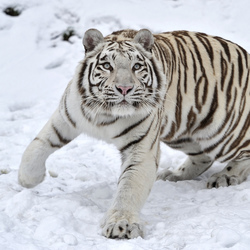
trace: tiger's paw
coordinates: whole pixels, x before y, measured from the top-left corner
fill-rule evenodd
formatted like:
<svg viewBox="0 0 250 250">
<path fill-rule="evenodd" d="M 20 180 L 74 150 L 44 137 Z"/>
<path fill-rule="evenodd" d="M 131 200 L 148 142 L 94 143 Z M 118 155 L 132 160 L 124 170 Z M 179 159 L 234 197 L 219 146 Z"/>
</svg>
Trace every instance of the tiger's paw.
<svg viewBox="0 0 250 250">
<path fill-rule="evenodd" d="M 144 233 L 143 232 L 143 226 L 139 224 L 139 220 L 136 215 L 131 215 L 131 214 L 127 212 L 117 211 L 118 210 L 114 211 L 111 210 L 106 217 L 102 225 L 103 230 L 102 231 L 103 236 L 114 239 L 131 239 L 139 237 L 143 237 Z"/>
<path fill-rule="evenodd" d="M 183 174 L 179 171 L 173 172 L 169 170 L 166 169 L 162 171 L 157 174 L 157 180 L 161 180 L 166 181 L 166 180 L 176 182 L 184 179 L 182 175 L 180 174 Z"/>
<path fill-rule="evenodd" d="M 18 180 L 19 184 L 23 186 L 24 187 L 28 188 L 32 188 L 34 187 L 43 181 L 45 176 L 45 171 L 42 171 L 44 170 L 38 172 L 32 171 L 28 168 L 24 167 L 26 166 L 21 165 L 19 169 L 18 176 Z"/>
<path fill-rule="evenodd" d="M 207 188 L 211 189 L 212 188 L 226 187 L 232 185 L 232 186 L 241 183 L 241 182 L 240 178 L 234 175 L 230 176 L 225 174 L 221 175 L 216 174 L 212 176 L 208 179 Z"/>
<path fill-rule="evenodd" d="M 137 223 L 130 223 L 125 219 L 118 221 L 115 223 L 106 224 L 103 229 L 102 233 L 105 237 L 115 239 L 131 239 L 139 237 L 143 237 L 143 231 L 141 225 Z"/>
</svg>

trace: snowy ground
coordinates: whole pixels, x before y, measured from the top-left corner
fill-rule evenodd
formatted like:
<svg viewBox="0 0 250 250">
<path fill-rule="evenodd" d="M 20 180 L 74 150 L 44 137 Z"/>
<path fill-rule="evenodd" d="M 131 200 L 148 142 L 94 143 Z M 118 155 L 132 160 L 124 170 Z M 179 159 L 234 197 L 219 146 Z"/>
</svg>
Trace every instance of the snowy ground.
<svg viewBox="0 0 250 250">
<path fill-rule="evenodd" d="M 183 29 L 204 32 L 225 37 L 238 43 L 250 51 L 249 13 L 250 5 L 249 0 L 174 0 L 155 0 L 151 1 L 135 0 L 92 1 L 82 0 L 1 0 L 0 5 L 0 250 L 67 249 L 100 250 L 122 250 L 201 249 L 205 250 L 224 249 L 250 250 L 250 180 L 238 186 L 225 188 L 206 190 L 206 181 L 209 176 L 223 166 L 217 163 L 206 173 L 196 180 L 175 183 L 167 182 L 156 182 L 152 191 L 142 211 L 142 216 L 146 231 L 144 239 L 124 240 L 112 240 L 104 238 L 99 227 L 99 223 L 111 201 L 119 174 L 120 159 L 117 150 L 112 146 L 83 135 L 51 156 L 47 162 L 47 176 L 44 182 L 33 189 L 25 189 L 17 184 L 17 172 L 22 154 L 25 148 L 43 126 L 55 109 L 64 90 L 73 73 L 78 61 L 84 57 L 81 39 L 86 29 L 93 27 L 98 28 L 106 35 L 113 31 L 124 28 L 148 28 L 155 32 Z M 185 155 L 162 146 L 162 167 L 174 168 L 184 161 Z M 22 12 L 20 16 L 12 17 L 2 12 L 8 6 L 17 6 Z M 75 32 L 68 42 L 62 40 L 62 34 L 71 27 Z"/>
</svg>

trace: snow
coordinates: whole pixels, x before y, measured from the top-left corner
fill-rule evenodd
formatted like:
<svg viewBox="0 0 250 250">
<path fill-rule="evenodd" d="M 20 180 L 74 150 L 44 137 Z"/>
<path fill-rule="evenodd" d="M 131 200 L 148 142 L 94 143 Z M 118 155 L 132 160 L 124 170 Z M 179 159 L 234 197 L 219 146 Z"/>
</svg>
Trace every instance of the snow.
<svg viewBox="0 0 250 250">
<path fill-rule="evenodd" d="M 215 249 L 224 249 L 245 250 L 250 249 L 250 180 L 238 186 L 207 190 L 206 183 L 208 177 L 224 166 L 218 163 L 196 180 L 173 183 L 160 181 L 156 182 L 141 214 L 145 230 L 145 237 L 131 240 L 115 240 L 107 239 L 101 235 L 100 222 L 108 208 L 117 185 L 120 168 L 119 154 L 115 147 L 83 135 L 52 155 L 47 162 L 47 176 L 44 182 L 32 189 L 26 189 L 17 184 L 17 172 L 22 154 L 28 144 L 36 135 L 54 111 L 67 84 L 73 75 L 76 65 L 84 56 L 81 39 L 85 31 L 90 27 L 98 28 L 105 35 L 122 28 L 148 28 L 155 32 L 184 29 L 204 32 L 214 35 L 218 35 L 233 41 L 250 51 L 250 35 L 248 31 L 250 2 L 246 0 L 233 1 L 202 0 L 156 0 L 152 1 L 134 0 L 98 0 L 94 1 L 64 0 L 21 0 L 1 0 L 0 5 L 0 159 L 0 249 L 8 250 L 65 249 L 123 250 L 200 249 L 206 250 Z M 161 170 L 164 166 L 173 169 L 186 159 L 184 154 L 162 146 Z M 20 16 L 12 17 L 2 12 L 8 6 L 17 6 L 22 12 Z M 62 40 L 62 33 L 71 27 L 76 33 L 68 42 Z"/>
</svg>

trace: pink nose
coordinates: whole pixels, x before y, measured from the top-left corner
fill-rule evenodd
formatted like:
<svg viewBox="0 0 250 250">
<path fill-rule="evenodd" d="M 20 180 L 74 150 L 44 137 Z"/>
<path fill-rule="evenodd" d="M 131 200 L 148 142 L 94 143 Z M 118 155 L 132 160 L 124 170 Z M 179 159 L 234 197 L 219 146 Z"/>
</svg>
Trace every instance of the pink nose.
<svg viewBox="0 0 250 250">
<path fill-rule="evenodd" d="M 121 94 L 125 96 L 129 91 L 130 90 L 134 87 L 131 86 L 120 86 L 116 87 Z"/>
</svg>

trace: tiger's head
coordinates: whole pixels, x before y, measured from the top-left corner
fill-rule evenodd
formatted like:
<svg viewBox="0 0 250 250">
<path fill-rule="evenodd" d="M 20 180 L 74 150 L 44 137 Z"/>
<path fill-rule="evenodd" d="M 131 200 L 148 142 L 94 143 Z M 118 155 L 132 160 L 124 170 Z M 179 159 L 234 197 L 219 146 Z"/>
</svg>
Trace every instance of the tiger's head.
<svg viewBox="0 0 250 250">
<path fill-rule="evenodd" d="M 84 89 L 85 101 L 86 105 L 96 110 L 96 114 L 106 114 L 119 117 L 130 116 L 138 112 L 143 114 L 151 112 L 154 108 L 159 106 L 163 98 L 161 92 L 163 77 L 161 71 L 152 56 L 151 49 L 154 43 L 154 38 L 151 32 L 145 29 L 141 30 L 135 35 L 133 39 L 112 39 L 104 38 L 100 31 L 94 29 L 90 29 L 84 34 L 83 43 L 85 49 L 84 70 L 82 78 L 83 80 L 81 84 Z"/>
</svg>

